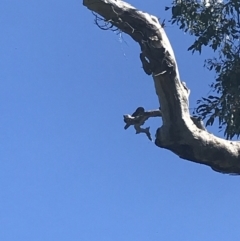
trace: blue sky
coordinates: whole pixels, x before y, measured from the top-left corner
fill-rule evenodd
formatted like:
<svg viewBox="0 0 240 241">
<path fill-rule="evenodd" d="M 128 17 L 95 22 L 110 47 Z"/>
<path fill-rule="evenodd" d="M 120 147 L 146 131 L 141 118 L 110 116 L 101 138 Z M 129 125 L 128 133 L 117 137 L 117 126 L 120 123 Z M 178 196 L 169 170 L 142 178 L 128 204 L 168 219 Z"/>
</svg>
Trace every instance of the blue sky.
<svg viewBox="0 0 240 241">
<path fill-rule="evenodd" d="M 158 148 L 143 135 L 135 135 L 132 127 L 125 131 L 122 115 L 133 112 L 138 106 L 143 106 L 147 109 L 159 108 L 152 79 L 143 72 L 139 58 L 139 47 L 125 34 L 122 38 L 110 31 L 101 31 L 94 24 L 94 18 L 90 11 L 82 6 L 82 1 L 45 0 L 39 1 L 1 0 L 0 5 L 0 113 L 0 240 L 7 241 L 113 241 L 157 241 L 162 240 L 171 241 L 182 240 L 187 241 L 240 240 L 240 196 L 239 177 L 233 177 L 216 173 L 206 166 L 195 164 L 181 159 L 167 150 Z M 176 54 L 181 77 L 191 90 L 190 107 L 196 106 L 196 100 L 209 92 L 208 84 L 213 81 L 213 74 L 203 68 L 204 57 L 211 57 L 212 53 L 205 49 L 202 56 L 193 55 L 186 50 L 192 39 L 168 23 L 166 29 Z M 160 17 L 169 17 L 164 8 L 171 1 L 143 1 L 131 0 L 130 3 L 141 9 Z M 156 119 L 148 121 L 153 135 L 162 120 Z M 216 126 L 210 129 L 214 134 L 221 136 Z"/>
</svg>

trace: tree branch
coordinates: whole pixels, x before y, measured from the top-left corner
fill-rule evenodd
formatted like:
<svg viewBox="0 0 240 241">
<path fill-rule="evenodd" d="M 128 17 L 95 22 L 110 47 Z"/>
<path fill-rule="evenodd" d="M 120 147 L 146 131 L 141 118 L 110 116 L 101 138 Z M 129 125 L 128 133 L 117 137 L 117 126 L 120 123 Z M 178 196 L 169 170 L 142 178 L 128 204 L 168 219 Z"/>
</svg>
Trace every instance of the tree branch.
<svg viewBox="0 0 240 241">
<path fill-rule="evenodd" d="M 167 149 L 175 153 L 181 158 L 194 162 L 209 166 L 214 170 L 223 173 L 236 174 L 240 174 L 240 143 L 221 139 L 198 127 L 190 115 L 189 110 L 188 98 L 189 94 L 186 84 L 181 82 L 175 57 L 172 48 L 164 30 L 156 17 L 138 10 L 127 3 L 117 0 L 83 0 L 83 4 L 89 9 L 99 14 L 107 21 L 119 29 L 132 37 L 140 46 L 141 51 L 140 56 L 145 73 L 153 77 L 155 87 L 161 109 L 161 114 L 163 125 L 157 130 L 155 144 L 159 147 Z M 133 119 L 137 120 L 137 116 Z"/>
</svg>

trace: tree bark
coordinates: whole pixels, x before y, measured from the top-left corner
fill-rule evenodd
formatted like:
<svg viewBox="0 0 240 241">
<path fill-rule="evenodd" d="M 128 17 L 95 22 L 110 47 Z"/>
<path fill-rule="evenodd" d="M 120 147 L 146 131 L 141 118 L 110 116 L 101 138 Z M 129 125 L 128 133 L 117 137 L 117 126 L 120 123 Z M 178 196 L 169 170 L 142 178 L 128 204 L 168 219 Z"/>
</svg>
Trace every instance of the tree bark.
<svg viewBox="0 0 240 241">
<path fill-rule="evenodd" d="M 156 17 L 137 9 L 125 2 L 117 0 L 83 0 L 83 5 L 92 11 L 102 16 L 105 22 L 111 24 L 132 37 L 140 46 L 141 51 L 140 56 L 145 74 L 152 75 L 161 110 L 158 115 L 153 111 L 153 116 L 161 116 L 163 124 L 156 132 L 156 136 L 155 143 L 158 147 L 167 149 L 173 152 L 181 158 L 194 162 L 207 165 L 217 172 L 232 174 L 240 174 L 240 142 L 229 141 L 216 137 L 197 125 L 194 119 L 190 116 L 188 98 L 189 92 L 185 84 L 181 82 L 175 57 L 170 43 L 163 28 Z M 125 123 L 135 124 L 132 119 L 136 118 L 139 126 L 139 117 L 133 117 L 125 116 Z M 145 112 L 143 122 L 152 115 L 150 112 Z"/>
</svg>

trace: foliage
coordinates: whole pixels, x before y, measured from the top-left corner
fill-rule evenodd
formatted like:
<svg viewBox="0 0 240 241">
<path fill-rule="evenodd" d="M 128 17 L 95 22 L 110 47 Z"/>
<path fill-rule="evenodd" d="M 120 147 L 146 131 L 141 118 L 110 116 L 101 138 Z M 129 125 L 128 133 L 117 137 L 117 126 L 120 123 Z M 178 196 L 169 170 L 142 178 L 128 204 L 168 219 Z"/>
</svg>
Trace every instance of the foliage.
<svg viewBox="0 0 240 241">
<path fill-rule="evenodd" d="M 207 46 L 213 50 L 217 57 L 205 60 L 205 66 L 210 70 L 216 72 L 216 80 L 211 86 L 213 94 L 198 101 L 198 106 L 195 113 L 206 120 L 206 125 L 212 125 L 218 118 L 219 128 L 224 130 L 224 134 L 227 139 L 231 139 L 236 135 L 238 138 L 240 134 L 240 41 L 240 0 L 234 0 L 223 1 L 215 0 L 202 1 L 196 0 L 174 0 L 171 7 L 166 7 L 166 10 L 171 10 L 172 14 L 171 23 L 178 25 L 181 30 L 195 36 L 195 40 L 188 50 L 201 53 L 203 47 Z"/>
</svg>

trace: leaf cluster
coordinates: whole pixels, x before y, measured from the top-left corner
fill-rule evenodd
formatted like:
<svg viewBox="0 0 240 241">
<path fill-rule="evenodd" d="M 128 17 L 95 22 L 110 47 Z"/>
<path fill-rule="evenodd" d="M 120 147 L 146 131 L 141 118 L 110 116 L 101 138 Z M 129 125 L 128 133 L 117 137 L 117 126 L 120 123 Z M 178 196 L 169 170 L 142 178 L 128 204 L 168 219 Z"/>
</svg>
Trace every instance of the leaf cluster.
<svg viewBox="0 0 240 241">
<path fill-rule="evenodd" d="M 224 130 L 224 134 L 227 139 L 231 139 L 236 135 L 238 138 L 240 134 L 240 41 L 240 0 L 234 0 L 224 1 L 216 0 L 174 0 L 171 7 L 166 7 L 166 11 L 171 9 L 172 13 L 171 23 L 178 25 L 180 29 L 196 37 L 193 43 L 187 50 L 201 53 L 203 47 L 207 46 L 214 52 L 217 57 L 205 60 L 205 66 L 210 70 L 215 72 L 216 77 L 215 82 L 211 84 L 212 95 L 202 99 L 197 102 L 198 106 L 195 113 L 200 117 L 206 120 L 206 125 L 213 125 L 215 119 L 218 119 L 219 128 Z"/>
</svg>

